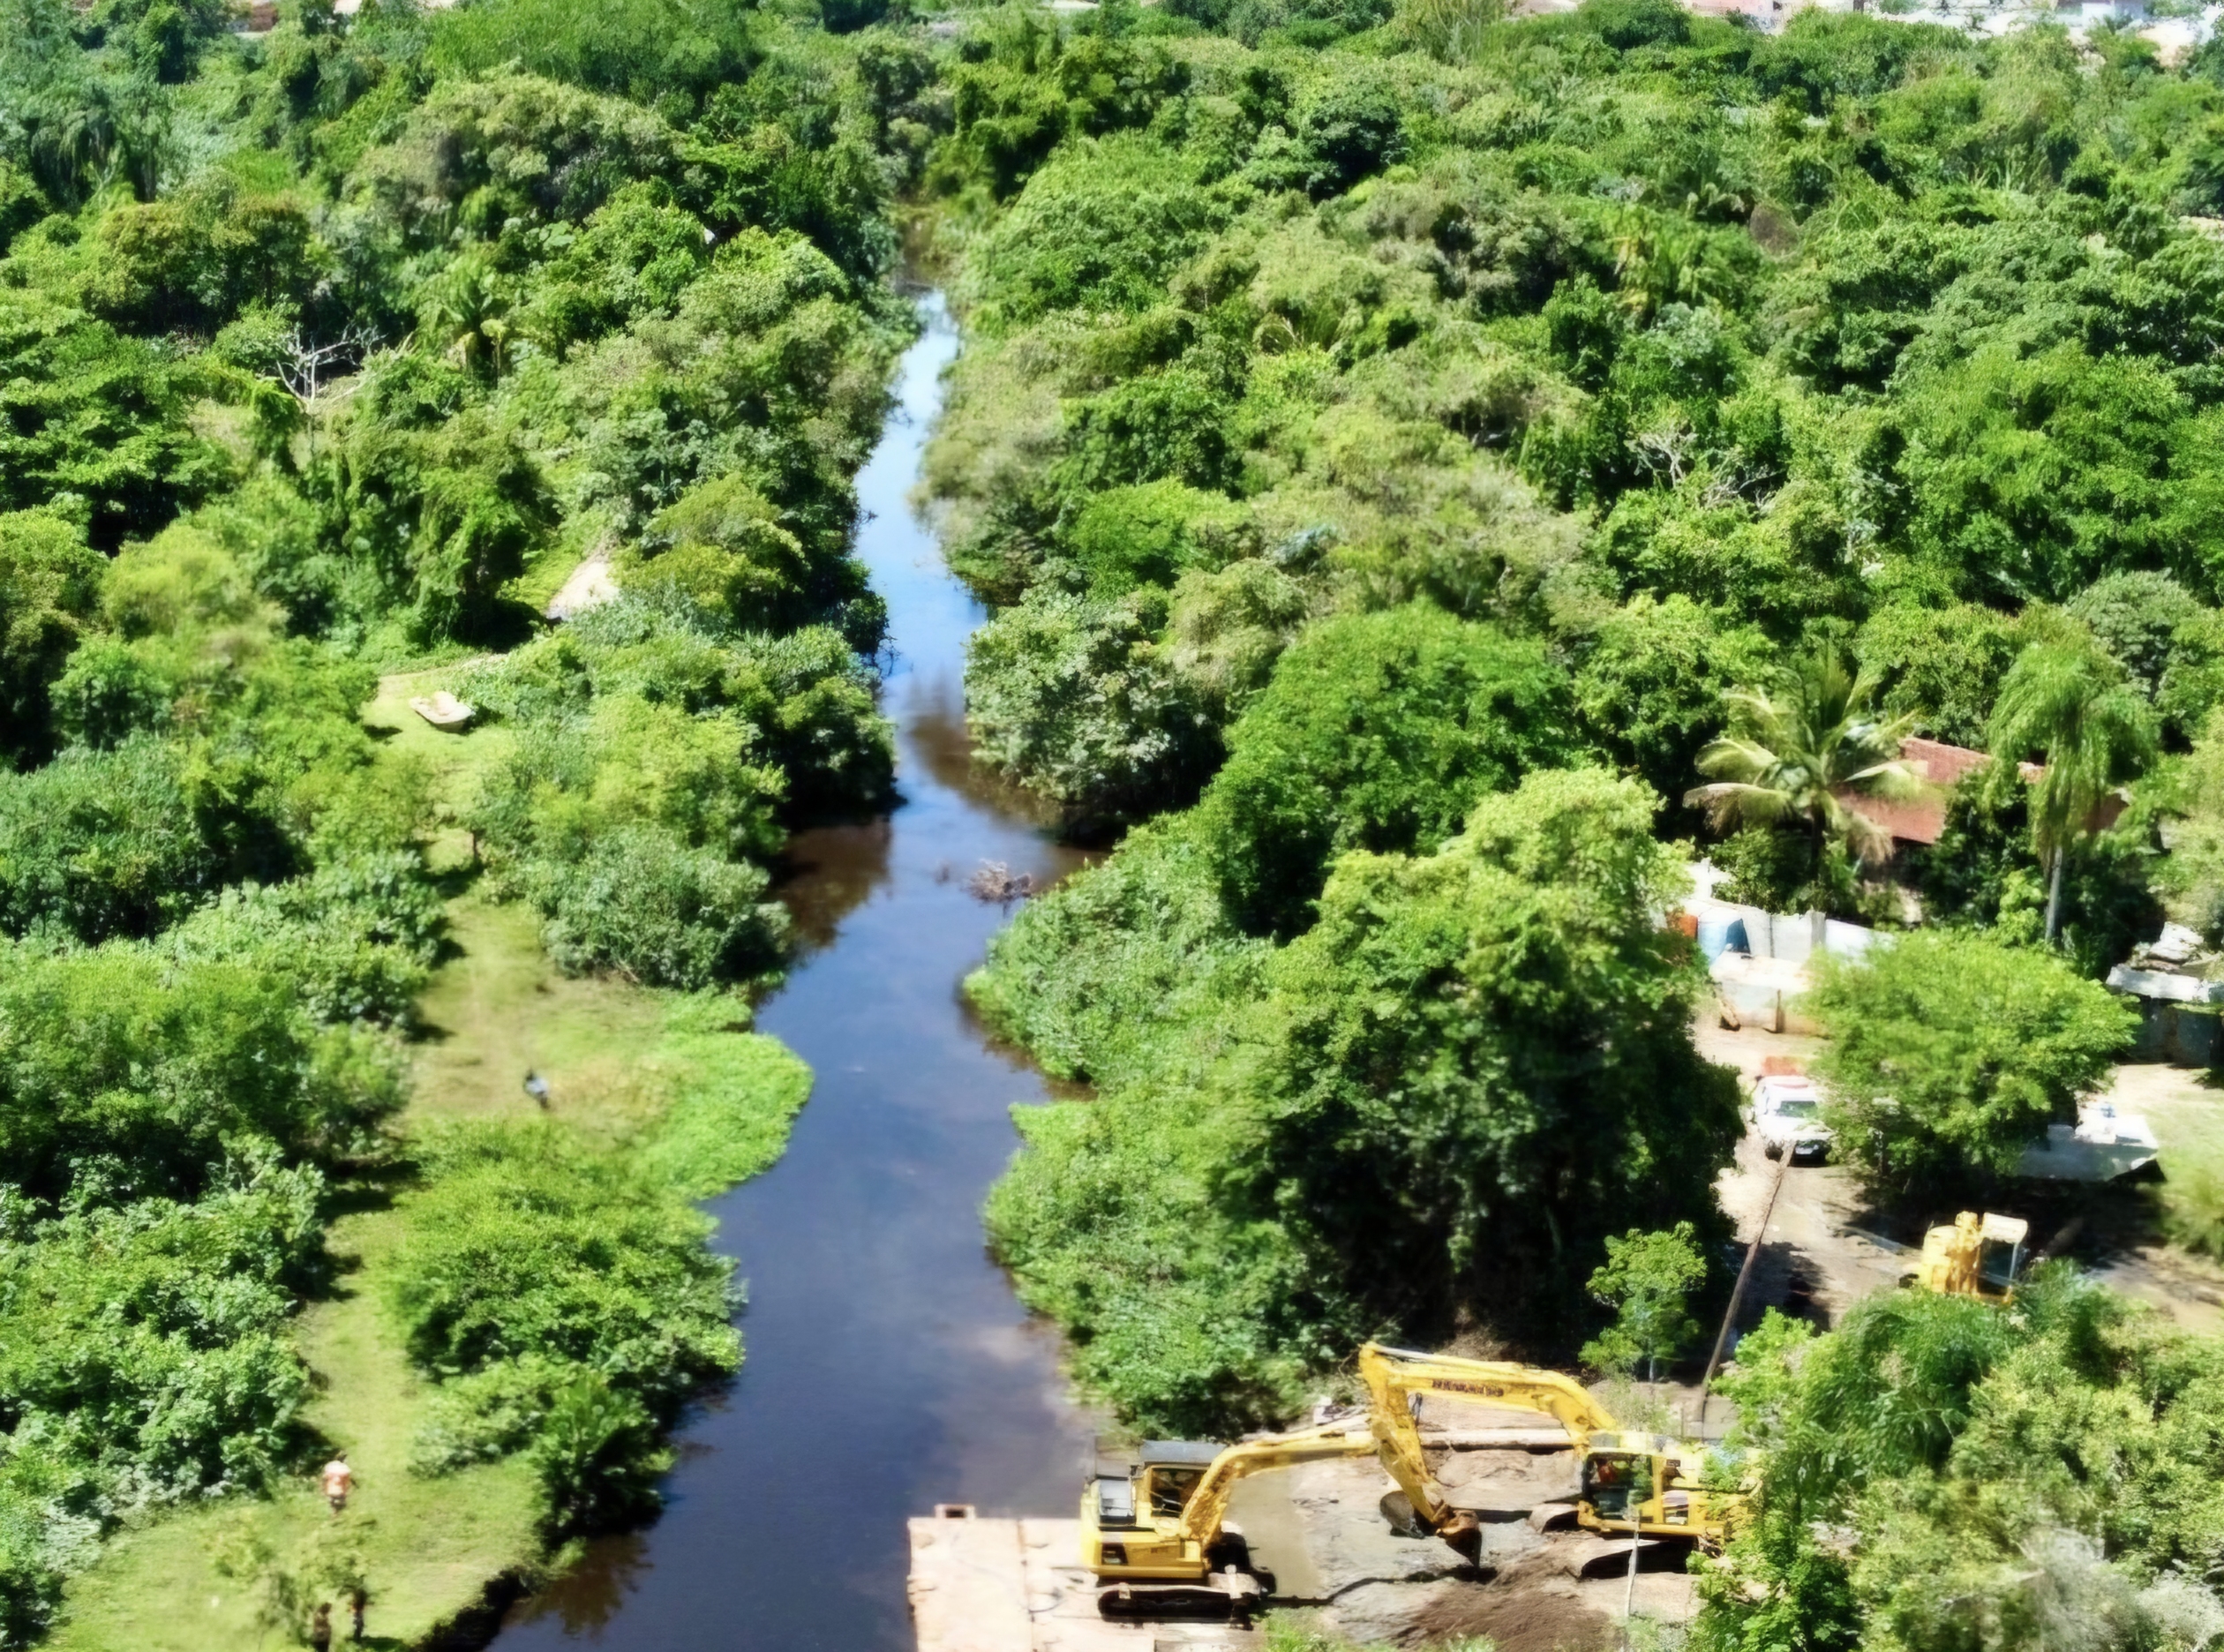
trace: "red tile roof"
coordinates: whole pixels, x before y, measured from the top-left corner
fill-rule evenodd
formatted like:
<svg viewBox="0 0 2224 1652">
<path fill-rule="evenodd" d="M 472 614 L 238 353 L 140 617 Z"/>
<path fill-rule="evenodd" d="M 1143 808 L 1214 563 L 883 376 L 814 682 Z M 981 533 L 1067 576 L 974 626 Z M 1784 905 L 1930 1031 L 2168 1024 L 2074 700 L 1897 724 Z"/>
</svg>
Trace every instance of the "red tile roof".
<svg viewBox="0 0 2224 1652">
<path fill-rule="evenodd" d="M 1934 845 L 1943 832 L 1951 791 L 1963 777 L 1990 761 L 1987 754 L 1927 739 L 1909 738 L 1902 741 L 1901 758 L 1927 786 L 1920 795 L 1903 801 L 1855 796 L 1842 791 L 1839 799 L 1888 832 L 1898 842 Z"/>
<path fill-rule="evenodd" d="M 1904 801 L 1858 797 L 1841 790 L 1840 800 L 1883 829 L 1899 843 L 1934 845 L 1942 834 L 1952 792 L 1961 780 L 1990 761 L 1988 754 L 1926 739 L 1910 738 L 1902 741 L 1901 758 L 1927 785 L 1921 796 Z M 2123 797 L 2112 794 L 2097 806 L 2088 824 L 2091 830 L 2105 830 L 2112 827 L 2128 805 Z M 2044 771 L 2040 764 L 2019 762 L 2019 776 L 2027 785 L 2036 781 Z"/>
</svg>

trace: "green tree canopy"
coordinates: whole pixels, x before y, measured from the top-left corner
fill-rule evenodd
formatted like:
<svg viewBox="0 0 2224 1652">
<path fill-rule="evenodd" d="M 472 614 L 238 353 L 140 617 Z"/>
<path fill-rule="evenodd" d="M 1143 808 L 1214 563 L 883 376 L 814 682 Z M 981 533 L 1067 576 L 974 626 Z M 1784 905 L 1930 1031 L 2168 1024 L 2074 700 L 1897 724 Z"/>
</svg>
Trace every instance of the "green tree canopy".
<svg viewBox="0 0 2224 1652">
<path fill-rule="evenodd" d="M 1541 772 L 1476 806 L 1461 835 L 1431 855 L 1347 854 L 1329 879 L 1318 923 L 1276 959 L 1270 973 L 1278 1025 L 1254 1078 L 1275 1206 L 1334 1250 L 1357 1289 L 1402 1317 L 1443 1310 L 1456 1300 L 1493 1301 L 1506 1313 L 1536 1314 L 1551 1294 L 1508 1285 L 1529 1269 L 1565 1276 L 1608 1224 L 1649 1216 L 1664 1225 L 1689 1211 L 1688 1190 L 1706 1185 L 1736 1130 L 1732 1081 L 1694 1050 L 1687 1026 L 1697 981 L 1679 943 L 1655 918 L 1681 884 L 1680 860 L 1647 832 L 1657 800 L 1640 785 L 1593 769 Z"/>
<path fill-rule="evenodd" d="M 1912 934 L 1853 961 L 1829 960 L 1807 1000 L 1830 1040 L 1815 1060 L 1846 1160 L 1873 1184 L 1886 1189 L 1961 1186 L 2008 1173 L 2049 1123 L 2074 1119 L 2077 1100 L 2097 1085 L 2135 1030 L 2135 1015 L 2115 996 L 2045 953 L 2011 948 L 1979 934 Z"/>
<path fill-rule="evenodd" d="M 1424 853 L 1456 831 L 1478 792 L 1509 788 L 1529 770 L 1567 763 L 1583 751 L 1566 678 L 1537 644 L 1418 604 L 1401 610 L 1332 619 L 1306 632 L 1281 659 L 1272 681 L 1228 734 L 1229 759 L 1202 801 L 1200 824 L 1220 868 L 1230 909 L 1247 928 L 1288 934 L 1304 928 L 1333 858 L 1348 850 Z"/>
<path fill-rule="evenodd" d="M 0 514 L 0 744 L 14 760 L 43 755 L 49 744 L 49 690 L 96 609 L 103 558 L 85 544 L 82 534 L 68 521 L 41 511 Z"/>
<path fill-rule="evenodd" d="M 1774 1315 L 1744 1341 L 1724 1386 L 1739 1405 L 1739 1440 L 1761 1446 L 1759 1515 L 1700 1586 L 1705 1604 L 1694 1640 L 1709 1651 L 1878 1647 L 1905 1652 L 1980 1645 L 2025 1652 L 2064 1645 L 2189 1648 L 2213 1639 L 2220 1613 L 2213 1595 L 2197 1582 L 2224 1543 L 2207 1484 L 2223 1467 L 2211 1420 L 2224 1378 L 2214 1340 L 2189 1336 L 2062 1263 L 2027 1277 L 2011 1310 L 1920 1292 L 1878 1293 L 1855 1307 L 1830 1335 Z"/>
<path fill-rule="evenodd" d="M 1614 1310 L 1614 1320 L 1582 1349 L 1584 1362 L 1604 1370 L 1627 1374 L 1642 1367 L 1648 1380 L 1657 1381 L 1663 1361 L 1672 1361 L 1687 1348 L 1699 1328 L 1687 1308 L 1689 1293 L 1705 1280 L 1707 1270 L 1692 1223 L 1683 1221 L 1672 1229 L 1649 1233 L 1639 1228 L 1604 1240 L 1608 1260 L 1593 1272 L 1586 1288 L 1595 1301 Z"/>
</svg>

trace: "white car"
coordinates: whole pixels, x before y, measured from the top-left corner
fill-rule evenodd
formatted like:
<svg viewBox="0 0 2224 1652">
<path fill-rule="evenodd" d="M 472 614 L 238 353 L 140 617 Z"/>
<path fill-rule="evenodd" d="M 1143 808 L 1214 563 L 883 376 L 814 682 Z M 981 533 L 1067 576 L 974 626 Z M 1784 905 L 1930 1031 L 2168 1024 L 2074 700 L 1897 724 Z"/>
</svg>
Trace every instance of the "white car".
<svg viewBox="0 0 2224 1652">
<path fill-rule="evenodd" d="M 1770 1075 L 1762 1077 L 1754 1088 L 1747 1115 L 1762 1141 L 1764 1154 L 1773 1160 L 1789 1153 L 1792 1162 L 1821 1163 L 1827 1156 L 1834 1133 L 1821 1120 L 1821 1098 L 1812 1080 L 1801 1076 Z"/>
</svg>

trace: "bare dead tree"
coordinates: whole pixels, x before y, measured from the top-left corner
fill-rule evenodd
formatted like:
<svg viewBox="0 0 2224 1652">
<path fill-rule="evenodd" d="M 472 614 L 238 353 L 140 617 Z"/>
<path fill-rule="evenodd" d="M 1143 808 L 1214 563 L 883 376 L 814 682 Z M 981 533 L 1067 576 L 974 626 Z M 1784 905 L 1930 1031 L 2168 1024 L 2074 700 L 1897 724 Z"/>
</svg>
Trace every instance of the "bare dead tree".
<svg viewBox="0 0 2224 1652">
<path fill-rule="evenodd" d="M 273 375 L 294 399 L 302 411 L 313 455 L 317 421 L 333 379 L 356 369 L 383 340 L 373 328 L 352 323 L 334 339 L 316 344 L 297 327 L 288 334 Z"/>
</svg>

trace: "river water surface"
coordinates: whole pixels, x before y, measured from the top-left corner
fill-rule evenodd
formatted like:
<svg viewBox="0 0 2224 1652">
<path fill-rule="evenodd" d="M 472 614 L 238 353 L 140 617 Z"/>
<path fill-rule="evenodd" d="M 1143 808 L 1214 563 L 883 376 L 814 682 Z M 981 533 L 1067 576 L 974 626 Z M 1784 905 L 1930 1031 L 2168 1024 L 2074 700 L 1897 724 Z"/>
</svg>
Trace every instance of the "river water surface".
<svg viewBox="0 0 2224 1652">
<path fill-rule="evenodd" d="M 803 834 L 791 846 L 798 874 L 785 890 L 805 944 L 785 987 L 762 1006 L 756 1024 L 809 1062 L 817 1082 L 779 1163 L 710 1206 L 748 1281 L 745 1367 L 733 1389 L 684 1427 L 663 1518 L 645 1532 L 599 1544 L 579 1572 L 515 1610 L 497 1640 L 500 1652 L 595 1644 L 648 1652 L 898 1652 L 910 1648 L 905 1520 L 941 1501 L 973 1502 L 986 1513 L 1068 1513 L 1077 1497 L 1092 1423 L 1063 1393 L 1055 1335 L 1026 1316 L 983 1249 L 980 1204 L 1017 1145 L 1008 1108 L 1046 1093 L 1033 1070 L 996 1047 L 967 1013 L 958 987 L 1008 913 L 968 894 L 965 880 L 986 860 L 1045 880 L 1074 864 L 966 757 L 961 687 L 964 641 L 985 613 L 950 574 L 907 502 L 958 340 L 938 297 L 921 304 L 928 329 L 902 361 L 898 406 L 858 481 L 865 520 L 858 547 L 889 607 L 893 658 L 883 702 L 898 729 L 899 807 L 875 824 Z"/>
</svg>

